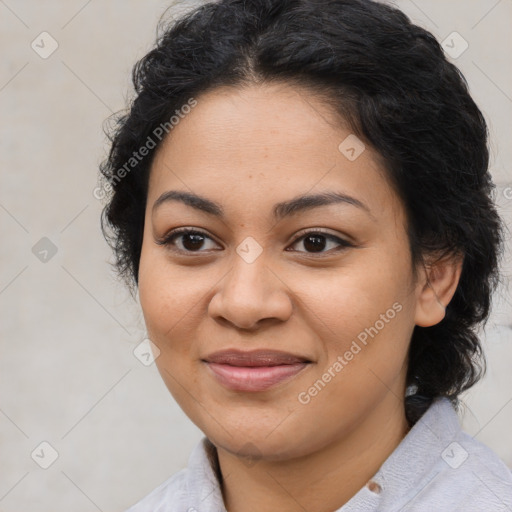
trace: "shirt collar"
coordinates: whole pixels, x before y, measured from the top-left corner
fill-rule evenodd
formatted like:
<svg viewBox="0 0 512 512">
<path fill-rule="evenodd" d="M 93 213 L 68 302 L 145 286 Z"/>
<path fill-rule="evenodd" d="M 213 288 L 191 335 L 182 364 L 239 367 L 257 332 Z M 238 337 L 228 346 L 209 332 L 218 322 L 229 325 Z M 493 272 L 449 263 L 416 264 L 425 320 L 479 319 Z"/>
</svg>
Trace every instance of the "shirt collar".
<svg viewBox="0 0 512 512">
<path fill-rule="evenodd" d="M 220 471 L 218 471 L 218 462 L 216 449 L 209 439 L 204 437 L 199 444 L 195 447 L 190 456 L 187 468 L 187 481 L 186 479 L 187 490 L 188 510 L 194 510 L 202 512 L 226 512 L 221 491 L 221 485 L 217 475 L 217 470 L 220 477 Z"/>
</svg>

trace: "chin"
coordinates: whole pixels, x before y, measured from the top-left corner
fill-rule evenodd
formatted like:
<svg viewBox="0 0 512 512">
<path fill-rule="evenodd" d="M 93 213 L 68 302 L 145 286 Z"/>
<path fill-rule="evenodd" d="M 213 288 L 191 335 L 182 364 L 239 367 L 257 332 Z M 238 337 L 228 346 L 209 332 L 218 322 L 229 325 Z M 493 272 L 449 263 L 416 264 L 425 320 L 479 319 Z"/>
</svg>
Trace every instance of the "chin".
<svg viewBox="0 0 512 512">
<path fill-rule="evenodd" d="M 252 422 L 249 421 L 236 429 L 227 427 L 225 430 L 217 425 L 211 429 L 202 429 L 205 434 L 215 446 L 233 455 L 240 457 L 245 457 L 251 460 L 263 459 L 271 461 L 285 460 L 303 456 L 316 448 L 310 445 L 315 438 L 315 433 L 300 432 L 292 422 L 285 428 L 275 428 L 276 423 L 272 425 L 260 424 L 255 428 L 256 421 Z"/>
</svg>

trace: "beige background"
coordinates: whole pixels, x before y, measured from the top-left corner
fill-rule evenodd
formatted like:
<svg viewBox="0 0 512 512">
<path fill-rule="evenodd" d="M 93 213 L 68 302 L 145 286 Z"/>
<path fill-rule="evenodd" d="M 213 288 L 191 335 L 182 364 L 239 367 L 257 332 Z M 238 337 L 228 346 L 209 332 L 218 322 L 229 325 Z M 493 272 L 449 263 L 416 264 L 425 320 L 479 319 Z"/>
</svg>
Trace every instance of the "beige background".
<svg viewBox="0 0 512 512">
<path fill-rule="evenodd" d="M 122 511 L 182 467 L 202 434 L 175 405 L 153 365 L 145 367 L 132 352 L 145 336 L 141 312 L 121 284 L 116 282 L 108 262 L 113 260 L 99 229 L 100 202 L 93 197 L 99 163 L 106 147 L 101 126 L 109 114 L 124 107 L 124 99 L 130 92 L 130 67 L 149 50 L 154 40 L 156 23 L 170 1 L 74 0 L 70 1 L 0 0 L 0 112 L 1 175 L 0 194 L 0 343 L 0 510 L 4 512 Z M 471 91 L 489 121 L 492 140 L 492 170 L 497 186 L 497 201 L 510 227 L 512 223 L 511 119 L 512 109 L 511 28 L 512 0 L 402 0 L 396 3 L 416 22 L 430 29 L 441 41 L 456 30 L 470 45 L 456 61 L 469 81 Z M 486 379 L 464 397 L 468 406 L 463 424 L 467 431 L 494 449 L 512 468 L 512 307 L 510 298 L 511 244 L 509 237 L 504 286 L 496 297 L 493 315 L 486 329 L 485 344 L 490 364 Z M 59 43 L 56 51 L 44 60 L 30 46 L 45 30 Z M 47 470 L 41 468 L 30 456 L 42 463 L 51 461 L 52 449 L 39 444 L 46 440 L 59 455 Z M 51 247 L 40 241 L 47 236 L 57 251 L 52 257 Z"/>
</svg>

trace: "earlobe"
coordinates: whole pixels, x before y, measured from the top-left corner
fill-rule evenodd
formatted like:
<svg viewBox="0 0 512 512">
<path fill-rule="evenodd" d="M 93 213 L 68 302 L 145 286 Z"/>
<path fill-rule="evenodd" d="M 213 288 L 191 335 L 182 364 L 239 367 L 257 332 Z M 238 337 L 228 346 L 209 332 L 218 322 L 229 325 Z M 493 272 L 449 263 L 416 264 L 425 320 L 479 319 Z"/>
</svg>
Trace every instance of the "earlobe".
<svg viewBox="0 0 512 512">
<path fill-rule="evenodd" d="M 418 283 L 415 325 L 422 327 L 429 327 L 437 324 L 442 321 L 445 316 L 446 308 L 456 291 L 462 270 L 463 262 L 463 257 L 459 255 L 455 257 L 440 260 L 424 268 L 422 278 Z"/>
</svg>

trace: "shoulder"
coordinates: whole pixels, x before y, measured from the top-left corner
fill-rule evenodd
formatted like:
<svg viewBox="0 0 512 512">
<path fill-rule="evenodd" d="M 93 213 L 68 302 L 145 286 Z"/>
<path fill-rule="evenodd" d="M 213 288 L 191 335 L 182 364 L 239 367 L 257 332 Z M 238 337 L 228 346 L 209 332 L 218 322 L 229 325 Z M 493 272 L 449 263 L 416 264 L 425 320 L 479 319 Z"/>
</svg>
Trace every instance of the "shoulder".
<svg viewBox="0 0 512 512">
<path fill-rule="evenodd" d="M 414 483 L 401 497 L 401 505 L 406 505 L 406 510 L 421 512 L 429 510 L 460 510 L 465 512 L 512 511 L 512 472 L 494 451 L 462 430 L 456 411 L 448 400 L 444 399 L 436 402 L 425 416 L 403 447 L 408 453 L 402 452 L 402 456 L 407 455 L 421 471 L 417 471 Z"/>
<path fill-rule="evenodd" d="M 463 431 L 456 411 L 448 399 L 440 397 L 434 401 L 372 478 L 341 510 L 348 512 L 376 511 L 383 512 L 420 512 L 443 511 L 471 512 L 512 511 L 512 472 L 491 449 Z"/>
<path fill-rule="evenodd" d="M 411 489 L 406 499 L 411 511 L 420 512 L 431 510 L 460 510 L 466 512 L 472 512 L 505 511 L 512 510 L 512 472 L 491 449 L 473 438 L 461 430 L 458 435 L 445 446 L 438 449 L 438 460 L 425 475 L 415 488 Z"/>
<path fill-rule="evenodd" d="M 169 478 L 125 512 L 184 512 L 201 510 L 205 512 L 217 512 L 225 509 L 223 505 L 222 494 L 219 481 L 215 469 L 215 458 L 212 451 L 213 445 L 205 436 L 194 449 L 190 456 L 187 467 Z"/>
<path fill-rule="evenodd" d="M 166 512 L 176 510 L 181 510 L 181 506 L 186 494 L 186 469 L 183 469 L 172 476 L 135 504 L 124 512 Z"/>
<path fill-rule="evenodd" d="M 438 478 L 443 478 L 439 485 L 445 490 L 445 495 L 453 495 L 458 506 L 464 506 L 467 511 L 508 510 L 512 509 L 512 472 L 498 456 L 495 452 L 485 445 L 461 430 L 456 437 L 441 453 L 442 467 Z"/>
</svg>

